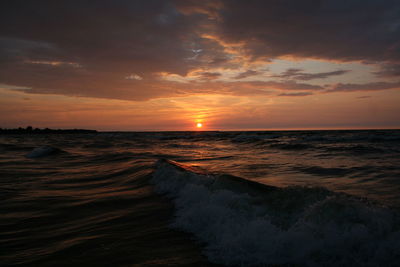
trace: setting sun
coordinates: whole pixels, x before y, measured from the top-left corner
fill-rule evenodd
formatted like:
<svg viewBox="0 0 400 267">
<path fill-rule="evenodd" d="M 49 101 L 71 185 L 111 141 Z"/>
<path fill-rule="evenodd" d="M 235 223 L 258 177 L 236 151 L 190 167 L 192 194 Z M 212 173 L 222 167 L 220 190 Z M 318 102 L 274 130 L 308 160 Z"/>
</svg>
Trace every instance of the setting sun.
<svg viewBox="0 0 400 267">
<path fill-rule="evenodd" d="M 202 128 L 203 124 L 199 122 L 199 123 L 196 124 L 197 129 L 198 128 Z"/>
</svg>

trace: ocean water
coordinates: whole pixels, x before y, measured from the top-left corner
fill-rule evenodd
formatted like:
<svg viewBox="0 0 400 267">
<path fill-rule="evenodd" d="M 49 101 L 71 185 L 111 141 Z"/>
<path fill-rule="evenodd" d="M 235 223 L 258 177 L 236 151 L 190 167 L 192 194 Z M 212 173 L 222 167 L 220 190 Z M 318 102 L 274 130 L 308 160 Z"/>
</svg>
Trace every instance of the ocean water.
<svg viewBox="0 0 400 267">
<path fill-rule="evenodd" d="M 178 132 L 23 135 L 0 135 L 0 265 L 62 266 L 79 265 L 187 265 L 270 266 L 400 266 L 400 130 L 376 130 L 370 131 L 282 131 L 260 132 Z"/>
</svg>

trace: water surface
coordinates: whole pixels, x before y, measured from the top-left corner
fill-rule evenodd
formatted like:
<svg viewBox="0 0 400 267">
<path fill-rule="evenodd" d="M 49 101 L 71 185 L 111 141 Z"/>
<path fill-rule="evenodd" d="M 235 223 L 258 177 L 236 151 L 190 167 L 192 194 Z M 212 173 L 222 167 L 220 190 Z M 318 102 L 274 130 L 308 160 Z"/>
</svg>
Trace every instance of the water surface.
<svg viewBox="0 0 400 267">
<path fill-rule="evenodd" d="M 279 251 L 272 252 L 270 247 L 262 245 L 272 242 L 295 242 L 297 232 L 292 228 L 316 205 L 328 205 L 326 199 L 336 194 L 354 196 L 356 200 L 335 200 L 335 205 L 344 201 L 346 207 L 352 207 L 354 214 L 364 211 L 368 216 L 386 213 L 380 222 L 369 222 L 359 218 L 358 224 L 366 226 L 366 231 L 374 234 L 383 254 L 374 258 L 376 264 L 386 258 L 389 265 L 399 257 L 398 242 L 390 243 L 386 237 L 400 234 L 395 226 L 397 210 L 400 206 L 400 131 L 390 130 L 382 131 L 298 131 L 276 132 L 189 132 L 133 133 L 64 134 L 44 135 L 0 135 L 0 209 L 2 214 L 0 240 L 0 262 L 9 265 L 17 264 L 46 265 L 101 264 L 107 263 L 119 265 L 142 264 L 207 264 L 211 262 L 230 265 L 275 264 L 291 263 L 305 265 L 321 264 L 310 251 L 290 260 L 288 256 L 278 258 Z M 172 172 L 168 177 L 159 165 L 154 164 L 161 158 L 171 159 L 185 164 L 198 166 L 215 175 L 230 174 L 261 183 L 289 189 L 279 196 L 281 203 L 292 198 L 300 202 L 310 195 L 313 200 L 298 208 L 295 215 L 282 208 L 271 215 L 271 209 L 264 211 L 262 219 L 271 218 L 273 224 L 285 213 L 291 214 L 279 221 L 280 233 L 286 233 L 286 238 L 274 239 L 267 236 L 262 239 L 251 239 L 252 232 L 245 232 L 250 246 L 261 248 L 253 256 L 245 253 L 236 260 L 228 260 L 234 257 L 222 252 L 217 239 L 208 239 L 198 234 L 192 225 L 179 223 L 179 205 L 186 205 L 168 198 L 154 192 L 154 173 L 166 180 L 177 173 Z M 360 232 L 345 236 L 355 240 L 353 250 L 367 249 L 359 241 L 368 236 Z M 232 220 L 241 221 L 242 217 L 232 217 L 229 222 L 224 216 L 221 220 L 227 230 Z M 258 206 L 239 195 L 231 195 L 247 205 L 255 205 L 249 211 Z M 388 225 L 384 235 L 373 227 L 377 223 Z M 334 242 L 326 236 L 323 242 L 338 246 L 342 241 Z M 331 214 L 332 218 L 342 218 L 343 211 L 337 208 L 338 212 Z M 249 216 L 255 215 L 249 213 L 245 225 L 255 223 Z M 358 262 L 362 262 L 364 253 L 357 251 Z M 200 204 L 209 212 L 215 205 L 210 205 Z M 266 231 L 265 224 L 260 226 L 257 233 Z M 333 252 L 327 256 L 320 254 L 320 258 L 342 254 Z M 212 191 L 210 196 L 201 194 L 209 199 L 216 198 Z M 271 235 L 278 236 L 277 232 L 268 228 Z M 347 228 L 355 226 L 346 221 Z M 263 260 L 269 252 L 269 261 Z M 272 206 L 266 202 L 263 208 Z M 371 213 L 371 204 L 375 213 Z M 276 212 L 283 212 L 276 217 Z"/>
</svg>

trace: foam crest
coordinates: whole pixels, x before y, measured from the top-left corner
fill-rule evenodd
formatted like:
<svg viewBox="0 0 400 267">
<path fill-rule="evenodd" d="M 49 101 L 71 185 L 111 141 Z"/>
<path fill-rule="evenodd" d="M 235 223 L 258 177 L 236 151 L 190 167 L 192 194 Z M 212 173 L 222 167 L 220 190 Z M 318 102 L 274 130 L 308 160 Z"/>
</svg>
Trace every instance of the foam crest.
<svg viewBox="0 0 400 267">
<path fill-rule="evenodd" d="M 400 261 L 400 236 L 398 215 L 390 209 L 370 204 L 364 201 L 342 194 L 337 194 L 321 188 L 307 188 L 299 187 L 279 188 L 257 185 L 252 182 L 248 183 L 241 178 L 225 176 L 213 176 L 163 160 L 158 162 L 152 179 L 158 192 L 167 194 L 175 202 L 176 212 L 173 227 L 192 233 L 205 245 L 204 252 L 211 262 L 234 266 L 255 266 L 275 264 L 293 264 L 305 266 L 341 266 L 345 265 L 362 266 L 390 266 Z"/>
</svg>

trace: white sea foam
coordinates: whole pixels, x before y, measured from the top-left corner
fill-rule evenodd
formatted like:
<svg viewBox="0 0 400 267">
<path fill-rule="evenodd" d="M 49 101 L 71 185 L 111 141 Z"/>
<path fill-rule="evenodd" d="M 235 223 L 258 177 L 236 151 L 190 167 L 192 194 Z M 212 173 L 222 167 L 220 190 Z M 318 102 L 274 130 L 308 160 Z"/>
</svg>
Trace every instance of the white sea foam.
<svg viewBox="0 0 400 267">
<path fill-rule="evenodd" d="M 399 221 L 397 215 L 390 209 L 370 205 L 360 200 L 341 194 L 336 194 L 325 190 L 296 187 L 262 192 L 245 192 L 225 179 L 221 179 L 217 176 L 201 175 L 179 169 L 165 161 L 159 161 L 152 180 L 155 184 L 158 192 L 166 194 L 173 199 L 176 207 L 175 219 L 172 226 L 194 234 L 205 246 L 204 252 L 211 262 L 235 266 L 255 266 L 275 264 L 295 264 L 306 266 L 395 266 L 400 260 L 400 240 Z"/>
</svg>

